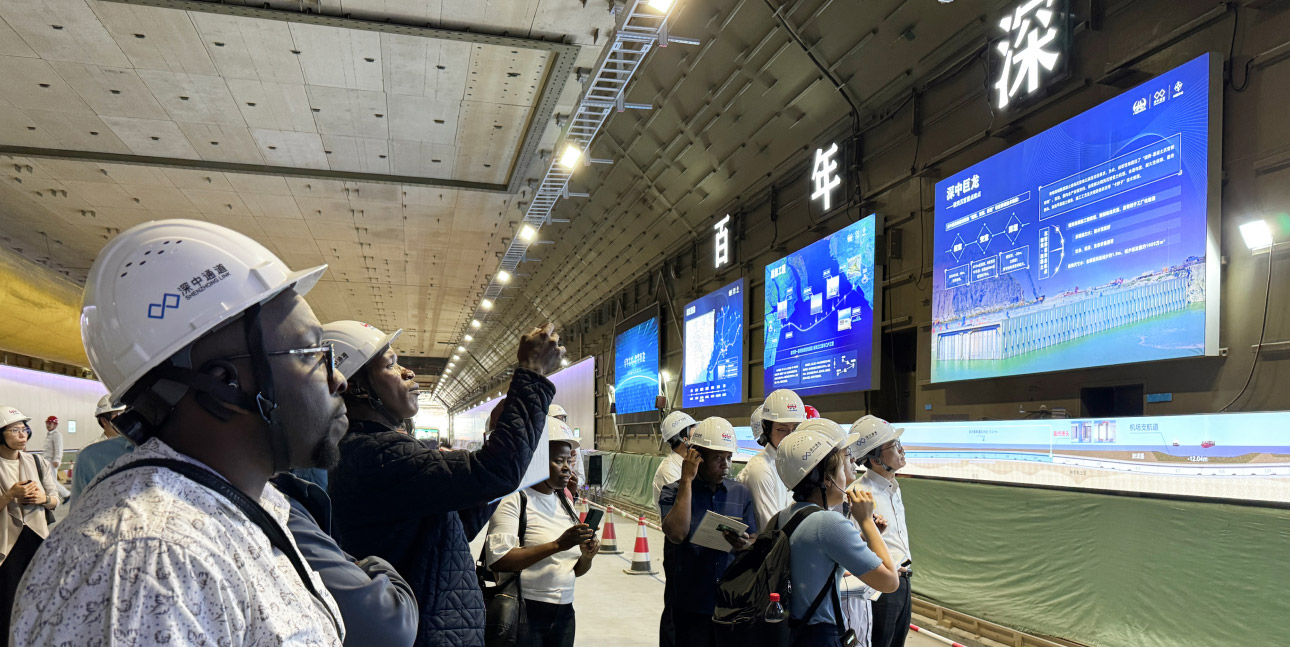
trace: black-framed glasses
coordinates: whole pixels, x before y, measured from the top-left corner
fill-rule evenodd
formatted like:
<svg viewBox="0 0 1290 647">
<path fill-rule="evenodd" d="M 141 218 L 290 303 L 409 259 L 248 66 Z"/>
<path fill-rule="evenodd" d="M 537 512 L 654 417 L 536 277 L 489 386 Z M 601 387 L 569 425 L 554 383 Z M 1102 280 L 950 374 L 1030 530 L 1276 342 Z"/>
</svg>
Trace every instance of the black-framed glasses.
<svg viewBox="0 0 1290 647">
<path fill-rule="evenodd" d="M 329 370 L 329 380 L 330 378 L 330 372 L 335 370 L 335 357 L 334 348 L 332 344 L 328 342 L 323 342 L 319 346 L 266 352 L 266 356 L 297 355 L 302 355 L 323 354 L 327 366 Z M 242 354 L 224 358 L 227 360 L 248 359 L 252 358 L 250 354 Z"/>
</svg>

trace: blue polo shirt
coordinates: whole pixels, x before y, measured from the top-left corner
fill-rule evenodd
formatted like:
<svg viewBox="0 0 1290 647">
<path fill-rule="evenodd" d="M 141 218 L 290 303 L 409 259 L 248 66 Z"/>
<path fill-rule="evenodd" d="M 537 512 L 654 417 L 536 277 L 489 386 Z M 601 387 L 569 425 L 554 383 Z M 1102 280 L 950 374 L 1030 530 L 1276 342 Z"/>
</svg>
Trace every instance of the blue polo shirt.
<svg viewBox="0 0 1290 647">
<path fill-rule="evenodd" d="M 755 511 L 751 491 L 742 484 L 727 478 L 721 484 L 714 486 L 696 476 L 691 487 L 691 526 L 685 542 L 678 544 L 664 539 L 664 569 L 666 576 L 664 599 L 666 605 L 679 612 L 710 614 L 715 610 L 715 600 L 718 581 L 734 558 L 734 552 L 723 552 L 692 544 L 689 540 L 709 510 L 741 521 L 748 525 L 748 534 L 753 535 L 757 532 Z M 679 482 L 674 482 L 664 487 L 660 493 L 659 504 L 663 519 L 669 514 L 676 500 Z"/>
</svg>

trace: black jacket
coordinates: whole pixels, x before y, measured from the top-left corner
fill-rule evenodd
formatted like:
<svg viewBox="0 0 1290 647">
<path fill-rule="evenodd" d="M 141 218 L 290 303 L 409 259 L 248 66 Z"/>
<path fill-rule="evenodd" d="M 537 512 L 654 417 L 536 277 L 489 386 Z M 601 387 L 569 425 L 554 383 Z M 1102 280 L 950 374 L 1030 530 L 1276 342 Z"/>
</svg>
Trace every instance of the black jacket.
<svg viewBox="0 0 1290 647">
<path fill-rule="evenodd" d="M 374 423 L 354 422 L 340 444 L 341 462 L 330 475 L 336 536 L 341 546 L 350 554 L 379 556 L 388 560 L 410 582 L 421 609 L 416 645 L 420 647 L 484 647 L 484 606 L 468 542 L 488 523 L 497 499 L 517 490 L 542 432 L 555 387 L 549 380 L 531 371 L 517 369 L 496 429 L 482 448 L 475 452 L 430 450 L 414 438 Z"/>
<path fill-rule="evenodd" d="M 326 493 L 315 483 L 284 472 L 273 477 L 272 482 L 288 498 L 291 508 L 288 526 L 299 549 L 310 566 L 318 573 L 340 609 L 346 628 L 345 646 L 361 647 L 376 645 L 395 647 L 412 645 L 415 638 L 419 615 L 414 595 L 410 587 L 388 562 L 376 556 L 357 560 L 344 553 L 330 535 L 332 505 Z"/>
</svg>

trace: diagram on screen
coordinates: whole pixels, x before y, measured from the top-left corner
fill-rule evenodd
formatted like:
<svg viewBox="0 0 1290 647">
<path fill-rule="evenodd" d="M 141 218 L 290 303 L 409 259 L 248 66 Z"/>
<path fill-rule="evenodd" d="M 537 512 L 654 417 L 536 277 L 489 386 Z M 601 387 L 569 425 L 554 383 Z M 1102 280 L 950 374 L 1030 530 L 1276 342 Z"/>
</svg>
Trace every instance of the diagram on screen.
<svg viewBox="0 0 1290 647">
<path fill-rule="evenodd" d="M 689 304 L 685 308 L 684 331 L 683 406 L 692 407 L 743 402 L 742 376 L 744 335 L 744 280 L 740 279 Z"/>
</svg>

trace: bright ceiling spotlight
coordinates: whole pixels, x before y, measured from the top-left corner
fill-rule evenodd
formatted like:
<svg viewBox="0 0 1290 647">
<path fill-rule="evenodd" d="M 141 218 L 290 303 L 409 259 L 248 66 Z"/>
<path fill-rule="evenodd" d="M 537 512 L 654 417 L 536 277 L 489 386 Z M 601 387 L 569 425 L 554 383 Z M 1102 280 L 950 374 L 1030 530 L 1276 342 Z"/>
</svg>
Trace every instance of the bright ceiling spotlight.
<svg viewBox="0 0 1290 647">
<path fill-rule="evenodd" d="M 480 304 L 482 309 L 487 310 L 491 310 L 494 304 L 492 300 L 487 299 L 483 299 Z"/>
<path fill-rule="evenodd" d="M 570 362 L 567 358 L 561 358 L 561 366 L 568 366 Z"/>
<path fill-rule="evenodd" d="M 456 354 L 455 354 L 451 356 L 451 360 L 455 362 L 456 360 L 460 359 L 460 356 Z"/>
<path fill-rule="evenodd" d="M 566 147 L 561 155 L 559 163 L 565 170 L 573 170 L 580 159 L 583 152 L 571 144 Z M 667 0 L 667 4 L 671 4 L 670 0 Z M 661 0 L 653 0 L 657 2 Z"/>
<path fill-rule="evenodd" d="M 456 366 L 455 362 L 452 362 L 448 363 L 448 368 L 453 368 Z"/>
<path fill-rule="evenodd" d="M 648 6 L 662 13 L 667 13 L 674 3 L 674 0 L 649 0 Z"/>
<path fill-rule="evenodd" d="M 537 234 L 537 231 L 529 225 L 526 224 L 522 226 L 519 232 L 519 237 L 526 242 L 529 242 L 533 240 Z"/>
<path fill-rule="evenodd" d="M 499 283 L 504 284 L 508 283 L 510 281 L 511 277 L 510 273 L 505 270 L 499 270 L 496 275 L 496 278 Z"/>
<path fill-rule="evenodd" d="M 473 341 L 473 337 L 471 335 L 467 334 L 463 338 L 465 342 L 469 343 L 469 342 Z"/>
<path fill-rule="evenodd" d="M 466 350 L 464 346 L 460 346 L 457 348 L 458 352 L 465 352 Z"/>
<path fill-rule="evenodd" d="M 477 329 L 481 327 L 482 326 L 481 322 L 477 319 L 472 319 L 470 323 L 471 328 Z"/>
<path fill-rule="evenodd" d="M 1272 246 L 1274 243 L 1272 233 L 1266 221 L 1262 219 L 1253 221 L 1240 225 L 1240 232 L 1248 248 L 1252 251 Z"/>
</svg>

